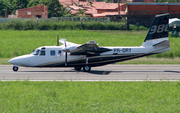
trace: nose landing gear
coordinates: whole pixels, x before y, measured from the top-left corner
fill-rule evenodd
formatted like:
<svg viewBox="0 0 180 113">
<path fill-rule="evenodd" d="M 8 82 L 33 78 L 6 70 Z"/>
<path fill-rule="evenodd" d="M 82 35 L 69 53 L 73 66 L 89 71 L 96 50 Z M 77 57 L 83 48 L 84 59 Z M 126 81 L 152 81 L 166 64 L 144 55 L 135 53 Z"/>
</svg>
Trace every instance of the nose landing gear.
<svg viewBox="0 0 180 113">
<path fill-rule="evenodd" d="M 12 70 L 13 68 L 13 71 L 18 71 L 18 66 L 13 66 Z"/>
</svg>

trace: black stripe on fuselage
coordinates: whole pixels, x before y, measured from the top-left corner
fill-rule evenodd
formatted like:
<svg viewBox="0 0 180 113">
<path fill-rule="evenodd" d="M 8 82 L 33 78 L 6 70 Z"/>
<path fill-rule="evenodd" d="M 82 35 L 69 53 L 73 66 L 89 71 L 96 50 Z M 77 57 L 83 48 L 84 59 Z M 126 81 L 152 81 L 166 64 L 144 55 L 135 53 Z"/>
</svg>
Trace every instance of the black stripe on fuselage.
<svg viewBox="0 0 180 113">
<path fill-rule="evenodd" d="M 89 65 L 92 67 L 100 66 L 109 64 L 119 62 L 128 60 L 137 58 L 146 56 L 151 55 L 156 53 L 145 54 L 143 53 L 144 54 L 140 53 L 142 54 L 138 54 L 122 55 L 109 55 L 103 56 L 91 57 L 93 58 L 89 57 L 88 64 Z M 75 66 L 83 67 L 86 63 L 86 59 L 81 59 L 77 60 L 69 61 L 68 60 L 66 68 L 67 67 L 77 67 Z M 44 65 L 40 65 L 36 67 L 65 67 L 65 63 L 63 62 L 58 62 L 56 63 L 48 64 Z"/>
</svg>

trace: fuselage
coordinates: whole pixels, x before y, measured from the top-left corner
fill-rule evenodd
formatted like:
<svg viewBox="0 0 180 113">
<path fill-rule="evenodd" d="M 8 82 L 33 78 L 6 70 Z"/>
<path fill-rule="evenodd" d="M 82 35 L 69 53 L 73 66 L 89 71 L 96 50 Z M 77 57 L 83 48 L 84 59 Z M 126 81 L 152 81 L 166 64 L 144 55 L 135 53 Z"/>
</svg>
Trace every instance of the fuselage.
<svg viewBox="0 0 180 113">
<path fill-rule="evenodd" d="M 159 47 L 159 48 L 151 46 L 145 46 L 147 47 L 142 46 L 138 47 L 104 47 L 111 49 L 111 51 L 105 52 L 97 56 L 91 56 L 89 57 L 85 55 L 70 55 L 70 53 L 67 53 L 67 65 L 65 65 L 65 52 L 61 50 L 63 50 L 64 46 L 45 46 L 35 49 L 35 51 L 30 54 L 25 55 L 17 57 L 14 58 L 9 61 L 9 63 L 20 66 L 31 67 L 74 67 L 78 66 L 81 67 L 86 64 L 88 63 L 91 67 L 99 66 L 123 61 L 136 58 L 150 55 L 167 51 L 171 48 L 167 47 L 165 48 L 163 47 Z M 88 62 L 87 60 L 88 57 Z"/>
</svg>

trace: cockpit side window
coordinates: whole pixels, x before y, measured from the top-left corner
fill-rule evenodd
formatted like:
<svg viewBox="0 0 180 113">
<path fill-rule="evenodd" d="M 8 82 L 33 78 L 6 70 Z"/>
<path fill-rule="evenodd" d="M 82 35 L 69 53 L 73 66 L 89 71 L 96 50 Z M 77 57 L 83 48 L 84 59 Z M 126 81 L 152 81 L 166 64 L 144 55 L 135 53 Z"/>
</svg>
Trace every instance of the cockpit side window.
<svg viewBox="0 0 180 113">
<path fill-rule="evenodd" d="M 40 51 L 41 50 L 37 49 L 35 50 L 30 54 L 34 55 L 38 55 Z"/>
<path fill-rule="evenodd" d="M 45 56 L 46 54 L 45 50 L 41 50 L 40 52 L 40 56 Z"/>
</svg>

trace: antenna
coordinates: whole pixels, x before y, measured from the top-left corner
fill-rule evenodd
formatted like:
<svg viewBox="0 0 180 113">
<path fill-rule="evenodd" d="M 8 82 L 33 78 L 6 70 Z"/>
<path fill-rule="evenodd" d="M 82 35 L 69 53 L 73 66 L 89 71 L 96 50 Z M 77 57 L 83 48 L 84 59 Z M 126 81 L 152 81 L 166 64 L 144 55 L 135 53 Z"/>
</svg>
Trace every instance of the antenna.
<svg viewBox="0 0 180 113">
<path fill-rule="evenodd" d="M 57 46 L 59 46 L 59 34 L 57 32 Z"/>
</svg>

